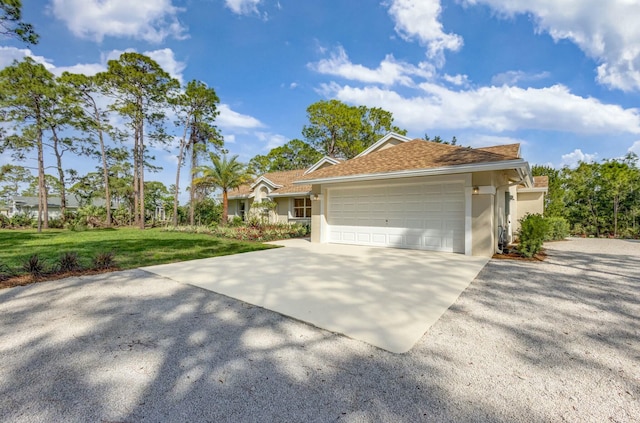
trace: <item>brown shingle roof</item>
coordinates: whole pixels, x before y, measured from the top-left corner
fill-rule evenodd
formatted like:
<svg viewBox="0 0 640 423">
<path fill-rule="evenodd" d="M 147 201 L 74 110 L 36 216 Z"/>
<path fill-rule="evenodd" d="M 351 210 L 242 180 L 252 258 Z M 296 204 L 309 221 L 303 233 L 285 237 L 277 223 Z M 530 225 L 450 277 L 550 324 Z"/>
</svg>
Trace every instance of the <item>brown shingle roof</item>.
<svg viewBox="0 0 640 423">
<path fill-rule="evenodd" d="M 269 180 L 277 185 L 282 185 L 282 187 L 278 188 L 270 193 L 273 194 L 306 193 L 311 191 L 311 185 L 294 185 L 293 182 L 300 179 L 303 175 L 306 169 L 300 169 L 298 170 L 284 171 L 267 173 L 261 176 Z M 229 198 L 249 196 L 254 191 L 251 187 L 253 183 L 240 186 L 238 189 L 229 192 Z"/>
<path fill-rule="evenodd" d="M 395 172 L 402 171 L 446 167 L 451 166 L 482 163 L 518 159 L 519 144 L 516 144 L 475 149 L 431 142 L 417 139 L 389 148 L 373 152 L 367 155 L 349 160 L 345 162 L 326 168 L 320 169 L 299 179 L 301 181 L 337 177 Z"/>
<path fill-rule="evenodd" d="M 486 151 L 503 155 L 503 156 L 508 157 L 514 159 L 520 158 L 520 144 L 516 143 L 515 144 L 511 144 L 492 146 L 488 147 L 476 148 L 479 150 Z"/>
<path fill-rule="evenodd" d="M 534 188 L 547 188 L 549 184 L 549 180 L 548 176 L 534 176 L 533 179 L 534 184 Z"/>
</svg>

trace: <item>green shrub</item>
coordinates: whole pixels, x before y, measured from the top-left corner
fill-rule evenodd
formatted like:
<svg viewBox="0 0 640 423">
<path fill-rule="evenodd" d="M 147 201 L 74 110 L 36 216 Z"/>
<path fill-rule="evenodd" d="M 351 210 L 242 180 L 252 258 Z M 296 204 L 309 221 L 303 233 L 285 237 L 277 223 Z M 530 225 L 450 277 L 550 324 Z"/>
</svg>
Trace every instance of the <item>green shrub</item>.
<svg viewBox="0 0 640 423">
<path fill-rule="evenodd" d="M 0 214 L 0 228 L 6 228 L 11 226 L 11 224 L 10 220 L 6 215 Z"/>
<path fill-rule="evenodd" d="M 10 267 L 3 263 L 0 263 L 0 281 L 6 280 L 7 279 L 14 275 L 14 273 L 11 269 Z"/>
<path fill-rule="evenodd" d="M 562 240 L 569 236 L 569 223 L 565 218 L 561 217 L 550 217 L 545 219 L 548 226 L 548 230 L 546 235 L 545 240 Z"/>
<path fill-rule="evenodd" d="M 243 219 L 239 216 L 233 216 L 233 218 L 228 221 L 228 225 L 234 227 L 238 227 L 243 225 L 244 223 Z"/>
<path fill-rule="evenodd" d="M 61 229 L 64 227 L 63 222 L 61 218 L 49 218 L 48 223 L 48 227 L 51 229 Z"/>
<path fill-rule="evenodd" d="M 528 214 L 520 220 L 520 230 L 519 237 L 520 241 L 518 249 L 525 257 L 531 258 L 540 251 L 548 230 L 548 222 L 539 214 Z"/>
<path fill-rule="evenodd" d="M 19 213 L 13 215 L 10 220 L 11 226 L 19 228 L 21 227 L 25 228 L 30 227 L 37 223 L 35 219 L 25 213 Z"/>
</svg>

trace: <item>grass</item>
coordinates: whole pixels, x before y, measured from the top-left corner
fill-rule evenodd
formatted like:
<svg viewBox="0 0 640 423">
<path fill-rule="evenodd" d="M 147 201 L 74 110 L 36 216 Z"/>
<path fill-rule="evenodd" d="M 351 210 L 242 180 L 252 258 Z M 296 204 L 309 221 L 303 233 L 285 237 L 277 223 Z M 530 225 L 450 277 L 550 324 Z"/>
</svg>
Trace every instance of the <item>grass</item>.
<svg viewBox="0 0 640 423">
<path fill-rule="evenodd" d="M 50 265 L 55 264 L 64 253 L 77 253 L 81 265 L 86 268 L 90 268 L 95 257 L 102 253 L 113 252 L 116 265 L 120 269 L 128 269 L 146 266 L 255 251 L 272 248 L 272 246 L 254 242 L 246 242 L 222 239 L 203 234 L 168 232 L 157 229 L 142 230 L 130 228 L 120 228 L 116 229 L 99 229 L 76 232 L 64 230 L 48 230 L 39 234 L 34 230 L 0 230 L 0 263 L 18 273 L 23 273 L 22 266 L 34 253 Z"/>
</svg>

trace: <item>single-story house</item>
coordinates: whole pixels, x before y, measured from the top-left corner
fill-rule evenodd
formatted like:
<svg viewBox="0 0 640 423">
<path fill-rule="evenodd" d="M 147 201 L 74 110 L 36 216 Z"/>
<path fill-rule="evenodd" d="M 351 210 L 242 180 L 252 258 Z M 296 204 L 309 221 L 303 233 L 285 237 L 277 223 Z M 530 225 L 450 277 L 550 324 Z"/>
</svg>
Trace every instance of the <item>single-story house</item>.
<svg viewBox="0 0 640 423">
<path fill-rule="evenodd" d="M 16 214 L 26 214 L 36 219 L 38 212 L 39 198 L 34 196 L 15 196 L 10 201 L 10 206 L 8 216 L 11 217 Z M 58 197 L 51 196 L 47 198 L 48 214 L 49 218 L 56 218 L 60 217 L 61 211 L 61 198 Z M 68 211 L 74 212 L 78 210 L 81 204 L 80 200 L 73 195 L 66 196 L 66 207 Z M 105 199 L 93 199 L 92 204 L 96 206 L 105 206 Z"/>
<path fill-rule="evenodd" d="M 253 202 L 265 198 L 277 202 L 276 214 L 279 221 L 311 220 L 311 242 L 349 244 L 420 249 L 461 253 L 469 255 L 490 256 L 501 249 L 504 241 L 510 242 L 518 228 L 516 221 L 526 213 L 542 213 L 547 185 L 545 178 L 533 178 L 529 165 L 520 155 L 520 145 L 515 144 L 478 148 L 461 147 L 408 138 L 391 132 L 354 158 L 346 161 L 325 158 L 309 169 L 266 174 L 229 195 L 232 214 L 242 216 Z"/>
</svg>

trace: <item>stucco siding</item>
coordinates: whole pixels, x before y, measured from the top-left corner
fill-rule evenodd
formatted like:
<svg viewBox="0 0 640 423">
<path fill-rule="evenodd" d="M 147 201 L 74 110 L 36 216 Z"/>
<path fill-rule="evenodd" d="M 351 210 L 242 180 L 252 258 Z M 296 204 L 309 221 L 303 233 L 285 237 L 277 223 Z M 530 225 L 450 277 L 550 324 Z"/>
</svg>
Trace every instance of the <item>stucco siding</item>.
<svg viewBox="0 0 640 423">
<path fill-rule="evenodd" d="M 493 195 L 472 195 L 472 255 L 477 256 L 491 257 L 495 253 L 494 224 L 494 199 Z"/>
<path fill-rule="evenodd" d="M 543 214 L 544 208 L 544 192 L 518 192 L 517 199 L 517 220 L 515 223 L 515 230 L 518 231 L 520 227 L 519 220 L 528 214 Z"/>
</svg>

